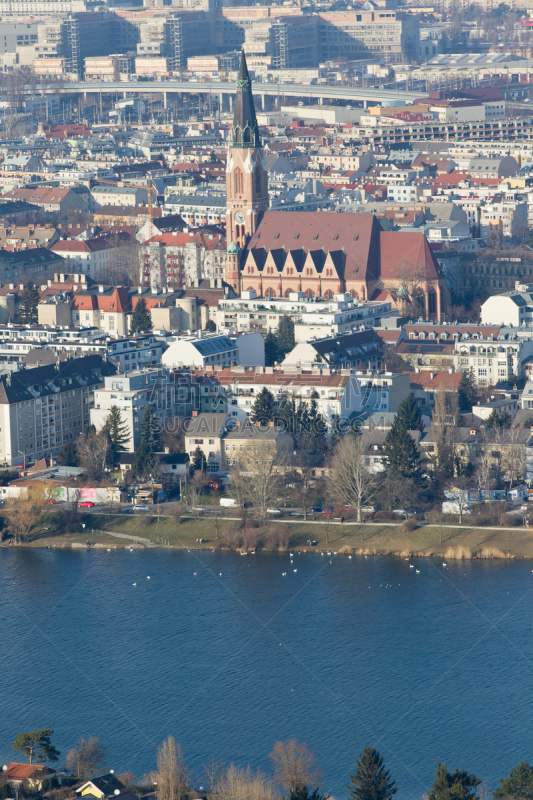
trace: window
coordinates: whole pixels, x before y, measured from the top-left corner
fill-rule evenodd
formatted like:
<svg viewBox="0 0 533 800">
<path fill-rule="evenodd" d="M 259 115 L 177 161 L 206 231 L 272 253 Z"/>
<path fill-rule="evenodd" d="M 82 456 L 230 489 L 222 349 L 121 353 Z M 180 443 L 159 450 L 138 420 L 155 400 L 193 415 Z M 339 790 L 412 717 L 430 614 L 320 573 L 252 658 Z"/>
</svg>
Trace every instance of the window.
<svg viewBox="0 0 533 800">
<path fill-rule="evenodd" d="M 234 175 L 234 188 L 235 194 L 243 194 L 243 174 L 241 168 L 236 168 Z"/>
</svg>

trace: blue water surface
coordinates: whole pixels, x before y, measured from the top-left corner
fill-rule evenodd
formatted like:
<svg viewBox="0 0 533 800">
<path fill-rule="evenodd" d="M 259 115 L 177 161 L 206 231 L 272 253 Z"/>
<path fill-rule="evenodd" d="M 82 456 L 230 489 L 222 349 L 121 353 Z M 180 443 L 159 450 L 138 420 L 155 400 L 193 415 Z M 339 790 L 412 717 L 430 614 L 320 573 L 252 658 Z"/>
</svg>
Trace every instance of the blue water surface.
<svg viewBox="0 0 533 800">
<path fill-rule="evenodd" d="M 0 756 L 3 764 L 18 757 L 10 747 L 19 731 L 51 726 L 55 743 L 64 755 L 79 736 L 99 736 L 107 746 L 109 766 L 117 771 L 132 770 L 138 777 L 155 768 L 157 747 L 170 732 L 181 743 L 198 785 L 206 784 L 203 767 L 212 757 L 270 771 L 269 755 L 276 740 L 297 737 L 314 751 L 324 774 L 323 786 L 338 800 L 349 797 L 345 784 L 364 745 L 378 747 L 398 784 L 400 800 L 420 798 L 431 784 L 437 758 L 477 773 L 492 790 L 517 762 L 533 759 L 533 640 L 532 636 L 533 576 L 530 561 L 448 562 L 432 559 L 413 560 L 414 570 L 403 558 L 327 556 L 317 554 L 273 555 L 242 556 L 209 552 L 165 551 L 66 551 L 1 549 L 0 554 L 0 629 L 3 635 L 0 662 Z"/>
</svg>

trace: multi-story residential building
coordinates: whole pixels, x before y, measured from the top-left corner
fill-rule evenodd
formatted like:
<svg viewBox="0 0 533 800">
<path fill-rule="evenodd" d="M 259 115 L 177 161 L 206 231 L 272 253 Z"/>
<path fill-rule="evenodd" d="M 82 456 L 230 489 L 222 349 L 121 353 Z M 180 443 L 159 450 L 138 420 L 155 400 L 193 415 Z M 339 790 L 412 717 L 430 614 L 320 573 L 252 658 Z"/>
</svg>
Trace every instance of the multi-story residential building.
<svg viewBox="0 0 533 800">
<path fill-rule="evenodd" d="M 70 271 L 82 271 L 90 278 L 94 280 L 101 280 L 107 277 L 108 270 L 113 264 L 116 259 L 121 257 L 116 255 L 119 249 L 131 243 L 131 238 L 128 234 L 124 233 L 112 237 L 105 236 L 97 237 L 84 241 L 77 239 L 60 239 L 49 249 L 66 260 L 66 268 Z M 130 254 L 130 258 L 135 257 Z"/>
<path fill-rule="evenodd" d="M 404 12 L 381 8 L 370 11 L 363 10 L 320 12 L 320 60 L 328 60 L 342 56 L 349 59 L 373 56 L 387 63 L 400 63 L 405 61 L 418 60 L 420 43 L 419 18 Z"/>
<path fill-rule="evenodd" d="M 148 198 L 148 189 L 141 187 L 101 185 L 97 185 L 91 189 L 92 202 L 90 211 L 97 211 L 107 205 L 134 207 L 147 204 Z"/>
<path fill-rule="evenodd" d="M 348 369 L 332 370 L 327 367 L 315 368 L 311 370 L 274 368 L 270 367 L 256 368 L 237 367 L 233 369 L 212 370 L 209 374 L 227 390 L 229 397 L 228 412 L 242 421 L 249 414 L 257 396 L 265 387 L 272 392 L 278 405 L 286 398 L 308 403 L 315 398 L 319 410 L 329 425 L 338 417 L 346 422 L 370 411 L 396 411 L 400 402 L 409 395 L 409 375 L 383 372 L 355 372 Z"/>
<path fill-rule="evenodd" d="M 277 330 L 280 318 L 287 315 L 291 317 L 295 323 L 295 342 L 306 342 L 311 338 L 345 333 L 361 325 L 379 326 L 383 318 L 398 317 L 397 309 L 392 310 L 390 301 L 366 301 L 352 300 L 349 293 L 335 294 L 332 299 L 318 302 L 301 292 L 290 292 L 287 298 L 257 297 L 255 290 L 242 291 L 240 298 L 225 297 L 219 301 L 216 319 L 218 328 L 245 331 L 259 331 L 264 333 Z"/>
<path fill-rule="evenodd" d="M 188 335 L 177 338 L 171 343 L 162 357 L 162 364 L 169 368 L 192 367 L 200 367 L 204 368 L 216 365 L 221 368 L 233 366 L 239 364 L 239 349 L 237 343 L 233 341 L 226 335 L 206 334 L 199 331 L 195 336 Z"/>
<path fill-rule="evenodd" d="M 523 236 L 527 230 L 528 218 L 528 204 L 526 198 L 522 195 L 509 192 L 495 194 L 492 200 L 481 207 L 480 212 L 480 235 L 492 246 L 501 246 L 501 237 Z"/>
<path fill-rule="evenodd" d="M 454 366 L 456 371 L 464 372 L 472 370 L 478 384 L 482 386 L 488 386 L 509 380 L 514 376 L 520 377 L 524 372 L 524 364 L 533 354 L 533 341 L 506 340 L 483 339 L 456 342 L 454 354 Z"/>
<path fill-rule="evenodd" d="M 165 201 L 165 213 L 179 214 L 190 226 L 215 225 L 220 225 L 225 221 L 226 211 L 226 200 L 225 195 L 218 193 L 210 193 L 206 194 L 185 195 L 181 194 L 171 194 Z"/>
<path fill-rule="evenodd" d="M 486 325 L 507 325 L 517 327 L 533 324 L 533 284 L 516 281 L 514 290 L 491 296 L 481 305 L 481 321 Z"/>
<path fill-rule="evenodd" d="M 364 369 L 375 370 L 380 368 L 382 355 L 382 340 L 373 329 L 369 328 L 318 339 L 314 337 L 305 342 L 301 341 L 287 354 L 280 366 L 287 368 L 296 366 L 305 369 L 311 369 L 322 364 L 332 369 Z"/>
<path fill-rule="evenodd" d="M 168 420 L 187 413 L 189 394 L 186 388 L 171 380 L 169 370 L 159 367 L 140 370 L 134 370 L 105 378 L 104 385 L 94 392 L 94 406 L 91 410 L 91 423 L 99 430 L 104 426 L 112 407 L 116 406 L 120 409 L 122 420 L 126 425 L 129 438 L 125 446 L 128 452 L 134 452 L 139 443 L 140 424 L 147 405 L 151 404 L 162 425 Z"/>
<path fill-rule="evenodd" d="M 225 275 L 226 252 L 227 248 L 226 240 L 222 233 L 213 233 L 172 231 L 157 235 L 145 242 L 142 247 L 144 281 L 151 285 L 155 282 L 166 286 L 183 287 L 198 286 L 198 282 L 205 279 L 219 281 L 221 286 Z"/>
<path fill-rule="evenodd" d="M 0 377 L 0 414 L 2 418 L 0 436 L 0 462 L 10 465 L 20 463 L 21 458 L 38 459 L 46 455 L 56 455 L 64 444 L 75 440 L 89 425 L 94 390 L 101 386 L 106 377 L 113 374 L 115 369 L 110 363 L 96 355 L 92 355 L 59 363 L 11 373 Z"/>
</svg>

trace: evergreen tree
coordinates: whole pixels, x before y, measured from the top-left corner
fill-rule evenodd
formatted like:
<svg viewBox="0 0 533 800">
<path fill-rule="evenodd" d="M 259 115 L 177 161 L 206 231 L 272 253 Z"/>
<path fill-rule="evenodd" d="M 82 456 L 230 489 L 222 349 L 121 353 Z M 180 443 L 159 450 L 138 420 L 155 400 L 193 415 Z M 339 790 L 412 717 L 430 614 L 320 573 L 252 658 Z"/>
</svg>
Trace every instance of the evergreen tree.
<svg viewBox="0 0 533 800">
<path fill-rule="evenodd" d="M 510 415 L 508 412 L 504 411 L 499 412 L 494 409 L 493 410 L 487 419 L 485 424 L 487 428 L 503 428 L 501 427 L 510 428 L 512 420 Z"/>
<path fill-rule="evenodd" d="M 38 315 L 39 293 L 37 289 L 31 281 L 27 283 L 20 299 L 18 309 L 18 321 L 22 324 L 36 324 L 38 321 Z"/>
<path fill-rule="evenodd" d="M 428 800 L 473 800 L 476 796 L 475 789 L 482 781 L 474 775 L 458 769 L 451 773 L 447 770 L 446 764 L 438 761 L 434 782 L 428 793 Z"/>
<path fill-rule="evenodd" d="M 153 452 L 150 449 L 146 441 L 141 439 L 139 444 L 135 451 L 132 463 L 132 472 L 135 477 L 140 477 L 151 472 L 155 465 L 155 461 Z"/>
<path fill-rule="evenodd" d="M 112 405 L 110 412 L 105 424 L 105 427 L 108 433 L 111 447 L 114 453 L 122 452 L 126 450 L 125 446 L 129 440 L 130 436 L 129 429 L 126 423 L 123 423 L 120 410 L 118 406 Z"/>
<path fill-rule="evenodd" d="M 410 479 L 416 484 L 421 484 L 423 480 L 421 469 L 420 458 L 417 447 L 409 431 L 402 426 L 393 426 L 388 432 L 384 442 L 383 451 L 383 463 L 385 470 L 392 479 Z"/>
<path fill-rule="evenodd" d="M 275 363 L 278 359 L 278 348 L 277 339 L 275 335 L 269 330 L 264 338 L 265 356 L 265 365 L 271 367 L 275 365 Z"/>
<path fill-rule="evenodd" d="M 156 452 L 159 446 L 159 437 L 160 423 L 151 403 L 147 403 L 142 419 L 139 432 L 140 436 L 140 441 L 145 443 L 152 454 Z"/>
<path fill-rule="evenodd" d="M 198 444 L 195 450 L 192 457 L 192 467 L 194 471 L 205 471 L 207 464 L 206 458 L 204 453 Z"/>
<path fill-rule="evenodd" d="M 289 796 L 289 800 L 329 800 L 330 795 L 327 794 L 321 795 L 318 788 L 311 792 L 308 787 L 304 785 L 296 790 L 290 792 Z"/>
<path fill-rule="evenodd" d="M 145 299 L 141 298 L 136 304 L 130 320 L 129 334 L 132 335 L 139 332 L 142 333 L 152 330 L 153 326 L 150 312 L 147 308 Z"/>
<path fill-rule="evenodd" d="M 500 779 L 500 786 L 493 791 L 493 796 L 494 800 L 505 800 L 505 798 L 513 798 L 513 800 L 533 800 L 533 768 L 528 762 L 521 762 L 518 766 L 512 769 L 508 777 L 504 779 Z"/>
<path fill-rule="evenodd" d="M 79 466 L 79 459 L 76 445 L 73 441 L 68 443 L 64 444 L 57 458 L 59 464 L 66 466 L 70 466 L 75 467 Z"/>
<path fill-rule="evenodd" d="M 251 409 L 250 418 L 253 423 L 260 422 L 261 424 L 265 424 L 273 420 L 276 412 L 276 404 L 273 394 L 265 386 L 263 388 L 257 397 Z"/>
<path fill-rule="evenodd" d="M 13 792 L 12 791 L 8 782 L 6 781 L 4 784 L 2 792 L 2 800 L 8 800 L 11 796 Z"/>
<path fill-rule="evenodd" d="M 327 425 L 323 415 L 319 410 L 315 397 L 313 396 L 307 409 L 307 404 L 303 404 L 305 408 L 306 419 L 302 419 L 302 423 L 306 428 L 311 438 L 310 445 L 315 453 L 325 452 L 327 448 L 327 443 L 326 439 L 327 431 Z"/>
<path fill-rule="evenodd" d="M 217 328 L 215 323 L 212 319 L 208 319 L 205 326 L 204 330 L 207 332 L 216 332 Z"/>
<path fill-rule="evenodd" d="M 463 372 L 458 388 L 459 407 L 461 411 L 470 412 L 477 399 L 477 394 L 473 369 Z"/>
<path fill-rule="evenodd" d="M 383 757 L 374 747 L 366 747 L 360 755 L 357 764 L 355 774 L 350 776 L 351 782 L 346 786 L 350 791 L 350 800 L 390 800 L 397 792 L 396 784 L 391 778 L 389 771 L 385 769 Z"/>
<path fill-rule="evenodd" d="M 284 315 L 280 317 L 276 339 L 277 339 L 277 343 L 278 351 L 284 355 L 292 350 L 295 346 L 294 325 L 292 318 L 287 315 Z"/>
<path fill-rule="evenodd" d="M 422 431 L 424 427 L 422 420 L 421 412 L 417 402 L 410 394 L 400 404 L 395 418 L 394 423 L 402 426 L 407 430 L 418 430 Z"/>
</svg>

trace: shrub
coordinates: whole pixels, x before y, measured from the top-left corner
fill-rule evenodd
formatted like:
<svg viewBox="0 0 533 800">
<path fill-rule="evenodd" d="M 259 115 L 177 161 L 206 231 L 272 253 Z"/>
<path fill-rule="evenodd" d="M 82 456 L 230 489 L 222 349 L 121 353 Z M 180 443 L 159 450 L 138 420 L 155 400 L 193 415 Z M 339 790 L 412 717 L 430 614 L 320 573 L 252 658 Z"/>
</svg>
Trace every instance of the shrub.
<svg viewBox="0 0 533 800">
<path fill-rule="evenodd" d="M 412 519 L 407 519 L 403 521 L 401 525 L 401 529 L 405 532 L 413 532 L 418 526 L 416 520 L 411 518 Z"/>
<path fill-rule="evenodd" d="M 393 521 L 398 519 L 393 513 L 392 511 L 388 510 L 380 510 L 374 513 L 373 519 L 383 521 Z"/>
</svg>

